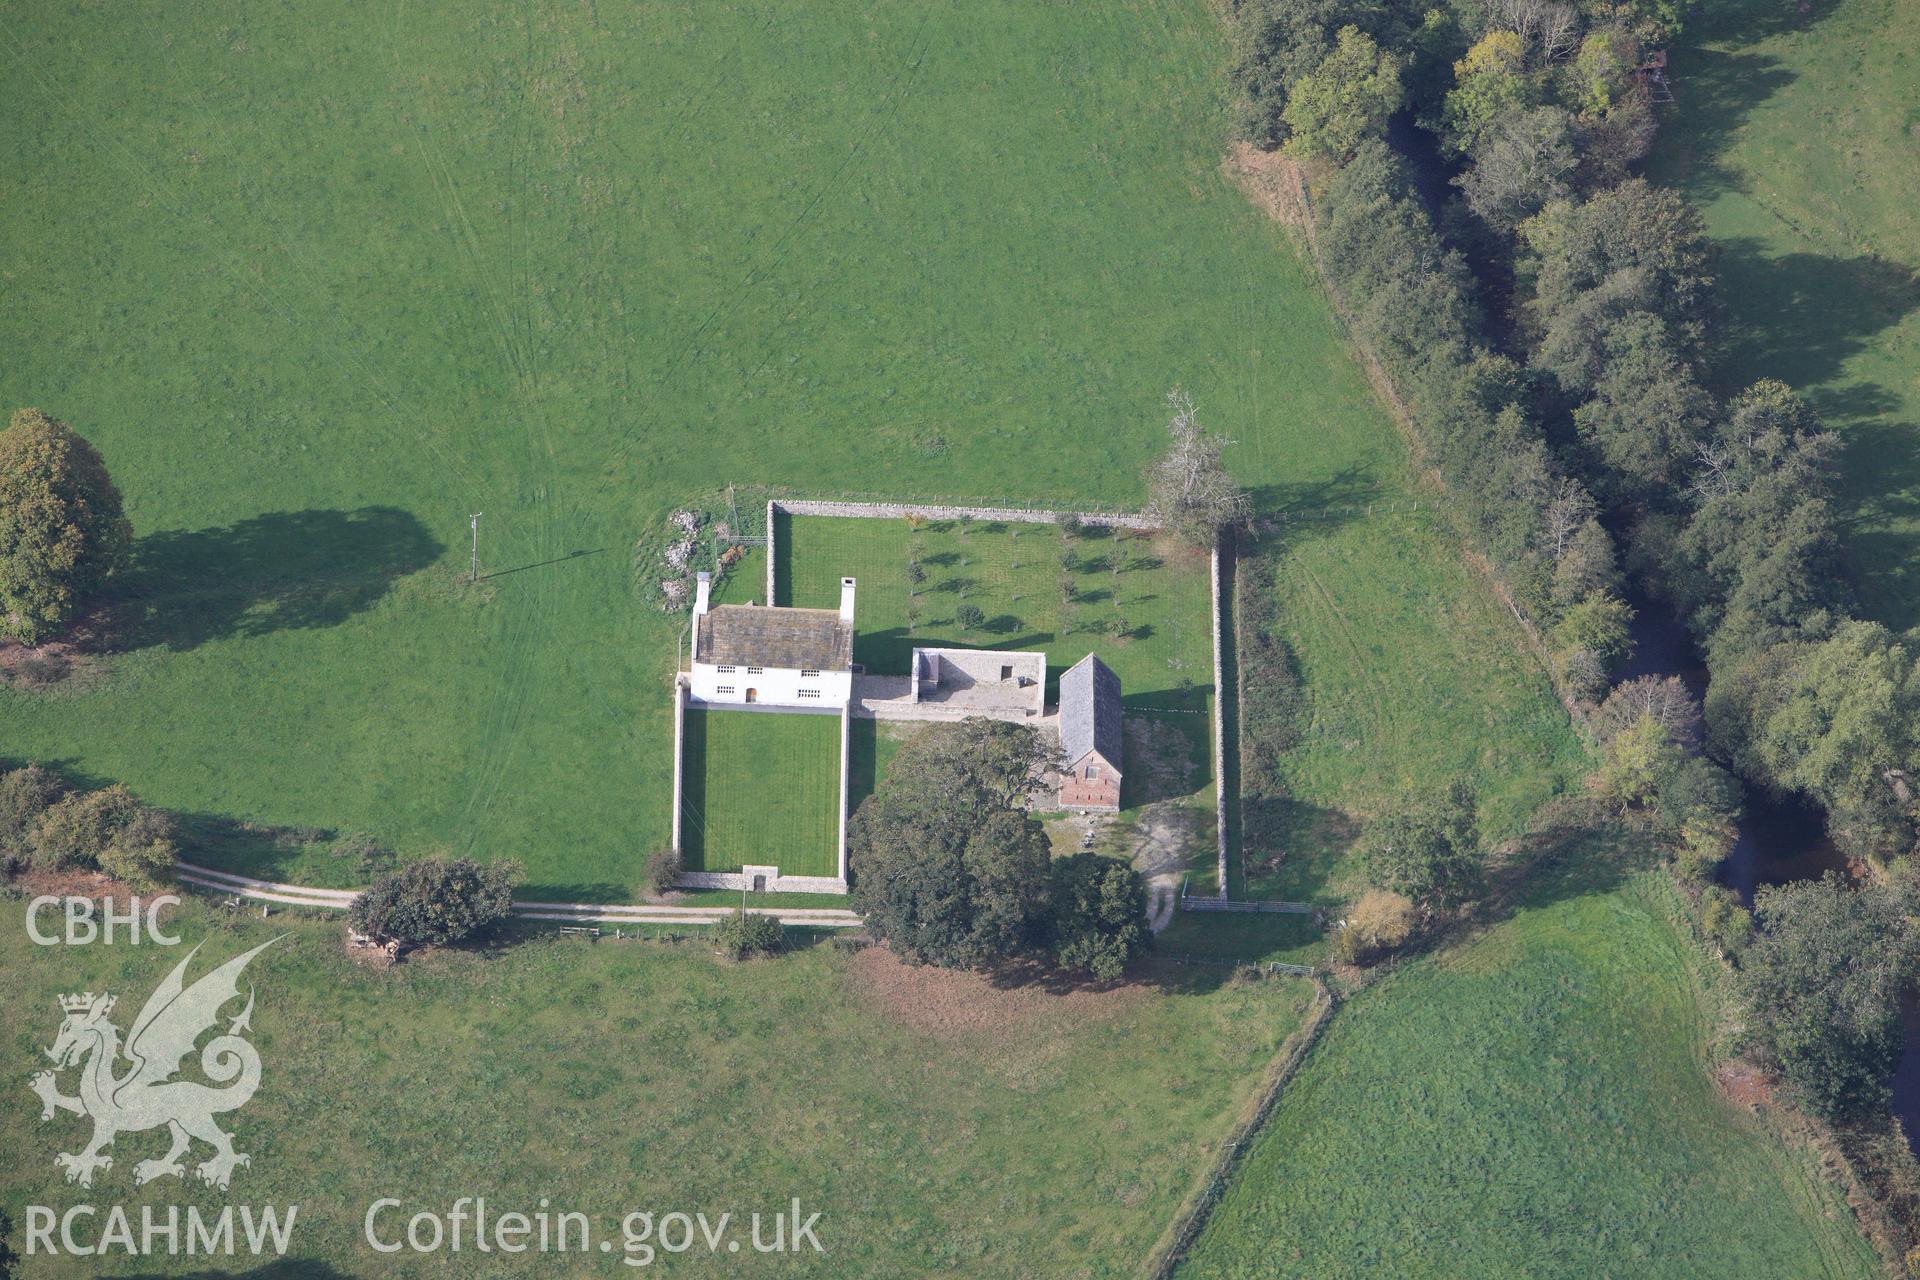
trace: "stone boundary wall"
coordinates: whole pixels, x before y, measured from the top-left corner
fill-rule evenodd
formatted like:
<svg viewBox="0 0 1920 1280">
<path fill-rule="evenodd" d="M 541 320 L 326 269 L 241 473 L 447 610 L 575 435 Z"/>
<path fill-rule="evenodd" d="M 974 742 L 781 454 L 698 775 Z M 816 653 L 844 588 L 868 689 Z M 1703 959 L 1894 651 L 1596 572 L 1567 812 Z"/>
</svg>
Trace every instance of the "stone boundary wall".
<svg viewBox="0 0 1920 1280">
<path fill-rule="evenodd" d="M 1212 661 L 1215 673 L 1215 709 L 1213 717 L 1213 750 L 1216 802 L 1218 893 L 1223 900 L 1228 896 L 1228 802 L 1225 763 L 1224 700 L 1230 694 L 1223 682 L 1221 537 L 1216 535 L 1210 557 Z"/>
<path fill-rule="evenodd" d="M 1070 513 L 1087 526 L 1148 530 L 1158 528 L 1157 522 L 1142 514 L 1098 513 L 1071 513 L 1051 510 L 942 504 L 773 498 L 767 502 L 767 604 L 774 604 L 778 514 L 856 518 L 901 519 L 911 515 L 935 519 L 956 519 L 963 516 L 975 519 L 1030 523 L 1058 523 Z M 1222 896 L 1227 894 L 1229 864 L 1223 699 L 1239 693 L 1224 687 L 1222 640 L 1221 540 L 1217 536 L 1210 556 L 1212 660 L 1215 674 L 1215 707 L 1212 720 L 1216 810 L 1218 879 Z M 842 874 L 845 869 L 844 813 L 846 761 L 843 751 L 842 786 Z"/>
<path fill-rule="evenodd" d="M 840 738 L 840 770 L 838 838 L 838 877 L 844 889 L 848 873 L 848 856 L 847 837 L 850 760 L 850 739 L 851 701 L 841 709 Z"/>
<path fill-rule="evenodd" d="M 771 606 L 775 605 L 777 547 L 775 525 L 776 501 L 771 499 L 767 502 L 766 533 L 766 549 L 767 553 L 766 576 L 766 605 Z"/>
<path fill-rule="evenodd" d="M 674 685 L 673 729 L 674 733 L 673 781 L 672 789 L 673 803 L 671 835 L 671 847 L 677 851 L 682 850 L 682 820 L 684 741 L 684 722 L 688 691 L 688 685 L 685 676 L 676 674 Z"/>
<path fill-rule="evenodd" d="M 773 499 L 769 501 L 768 522 L 771 531 L 775 514 L 861 518 L 902 518 L 912 515 L 935 519 L 957 519 L 964 516 L 975 519 L 1030 523 L 1058 523 L 1066 514 L 1074 514 L 1084 526 L 1154 530 L 1159 524 L 1145 515 L 1110 513 L 1072 513 L 1049 510 L 903 502 L 862 502 L 831 500 Z"/>
<path fill-rule="evenodd" d="M 767 892 L 846 894 L 849 890 L 846 880 L 832 877 L 798 876 L 779 875 L 767 885 Z M 676 887 L 698 889 L 750 890 L 750 884 L 743 873 L 682 872 L 675 882 Z M 751 910 L 751 897 L 747 902 Z"/>
<path fill-rule="evenodd" d="M 1333 993 L 1320 978 L 1312 978 L 1316 995 L 1306 1023 L 1287 1038 L 1276 1058 L 1271 1075 L 1252 1110 L 1237 1123 L 1222 1142 L 1213 1165 L 1197 1194 L 1191 1196 L 1162 1238 L 1144 1274 L 1152 1280 L 1167 1280 L 1175 1273 L 1208 1222 L 1239 1165 L 1264 1126 L 1281 1097 L 1326 1028 L 1337 1006 Z"/>
</svg>

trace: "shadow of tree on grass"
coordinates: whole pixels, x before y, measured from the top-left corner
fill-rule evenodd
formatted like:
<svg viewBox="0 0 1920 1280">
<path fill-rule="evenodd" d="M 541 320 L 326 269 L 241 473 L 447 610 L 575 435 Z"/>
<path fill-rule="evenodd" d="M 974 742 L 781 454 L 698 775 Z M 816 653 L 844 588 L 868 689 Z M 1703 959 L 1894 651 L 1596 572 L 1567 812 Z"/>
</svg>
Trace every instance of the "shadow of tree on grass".
<svg viewBox="0 0 1920 1280">
<path fill-rule="evenodd" d="M 397 579 L 435 561 L 444 548 L 412 514 L 390 506 L 266 513 L 219 528 L 162 531 L 137 540 L 131 566 L 113 592 L 119 648 L 162 647 L 184 652 L 212 640 L 337 625 L 375 603 Z"/>
</svg>

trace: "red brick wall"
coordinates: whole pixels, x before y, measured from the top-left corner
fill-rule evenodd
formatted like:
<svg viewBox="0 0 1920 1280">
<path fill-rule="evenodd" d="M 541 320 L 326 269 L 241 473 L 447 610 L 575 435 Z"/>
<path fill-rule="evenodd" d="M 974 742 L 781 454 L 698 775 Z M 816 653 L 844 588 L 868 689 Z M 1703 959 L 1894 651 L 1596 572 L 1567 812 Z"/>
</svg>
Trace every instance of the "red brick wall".
<svg viewBox="0 0 1920 1280">
<path fill-rule="evenodd" d="M 1088 761 L 1080 761 L 1062 782 L 1060 792 L 1060 803 L 1063 808 L 1118 809 L 1120 805 L 1121 777 L 1108 765 L 1098 765 L 1099 778 L 1088 780 L 1085 776 Z"/>
</svg>

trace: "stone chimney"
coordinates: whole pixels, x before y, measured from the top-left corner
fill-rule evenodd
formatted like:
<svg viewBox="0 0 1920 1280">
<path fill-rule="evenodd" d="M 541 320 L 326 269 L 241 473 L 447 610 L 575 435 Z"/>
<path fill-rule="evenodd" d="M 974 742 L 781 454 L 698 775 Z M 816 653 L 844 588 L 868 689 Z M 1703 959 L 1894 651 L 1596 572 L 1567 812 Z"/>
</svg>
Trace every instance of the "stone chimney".
<svg viewBox="0 0 1920 1280">
<path fill-rule="evenodd" d="M 695 618 L 709 613 L 710 601 L 711 574 L 704 570 L 698 572 L 696 576 L 696 595 L 693 612 Z"/>
<path fill-rule="evenodd" d="M 839 613 L 840 619 L 844 622 L 851 623 L 854 619 L 854 608 L 856 580 L 852 577 L 842 577 L 841 582 L 841 595 Z"/>
</svg>

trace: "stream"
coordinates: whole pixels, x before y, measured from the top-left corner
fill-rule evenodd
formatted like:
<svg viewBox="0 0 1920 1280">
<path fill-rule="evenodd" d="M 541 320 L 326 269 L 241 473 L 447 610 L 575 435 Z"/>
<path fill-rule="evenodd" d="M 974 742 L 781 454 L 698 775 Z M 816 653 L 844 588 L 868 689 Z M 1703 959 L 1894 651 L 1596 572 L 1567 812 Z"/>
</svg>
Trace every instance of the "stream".
<svg viewBox="0 0 1920 1280">
<path fill-rule="evenodd" d="M 1796 800 L 1777 801 L 1751 788 L 1747 793 L 1735 844 L 1717 875 L 1719 882 L 1737 893 L 1743 904 L 1751 908 L 1758 887 L 1818 878 L 1830 870 L 1849 875 L 1848 862 L 1827 836 L 1819 809 Z M 1678 675 L 1698 700 L 1705 695 L 1708 674 L 1686 629 L 1656 602 L 1636 597 L 1631 602 L 1637 612 L 1632 629 L 1635 643 L 1634 655 L 1618 678 L 1625 680 L 1645 675 Z M 1892 1079 L 1892 1111 L 1900 1118 L 1916 1155 L 1920 1155 L 1920 1004 L 1910 1000 L 1902 1004 L 1907 1034 L 1902 1060 Z"/>
</svg>

